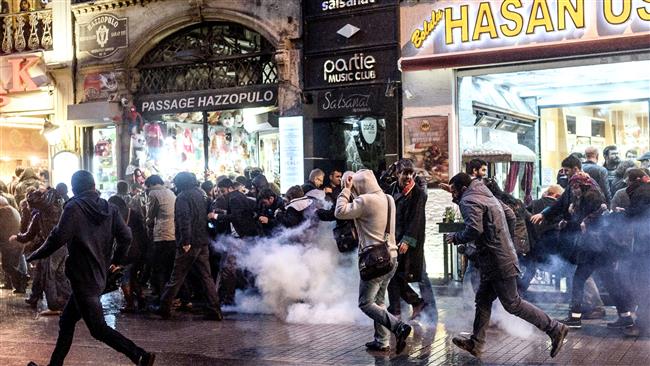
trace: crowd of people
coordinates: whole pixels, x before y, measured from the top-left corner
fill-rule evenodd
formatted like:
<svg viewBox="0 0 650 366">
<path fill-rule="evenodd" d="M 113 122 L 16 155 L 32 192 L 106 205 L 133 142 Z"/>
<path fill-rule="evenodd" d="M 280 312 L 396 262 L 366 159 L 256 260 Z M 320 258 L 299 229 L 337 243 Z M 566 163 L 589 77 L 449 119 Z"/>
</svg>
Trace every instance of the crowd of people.
<svg viewBox="0 0 650 366">
<path fill-rule="evenodd" d="M 365 345 L 371 351 L 388 351 L 390 333 L 395 333 L 397 354 L 401 352 L 411 331 L 409 321 L 424 315 L 435 319 L 437 308 L 424 257 L 427 187 L 410 159 L 401 159 L 379 175 L 369 170 L 324 172 L 314 168 L 305 184 L 288 188 L 285 194 L 258 169 L 248 169 L 245 176 L 223 176 L 200 182 L 193 173 L 181 172 L 169 183 L 156 174 L 145 178 L 142 185 L 119 181 L 116 193 L 105 202 L 95 188 L 92 175 L 84 170 L 74 174 L 72 183 L 73 197 L 69 199 L 66 185 L 51 187 L 31 169 L 16 170 L 17 178 L 8 187 L 0 183 L 0 245 L 5 286 L 22 295 L 32 283 L 26 303 L 35 309 L 44 298 L 47 309 L 42 314 L 61 314 L 61 330 L 50 365 L 61 365 L 70 347 L 76 322 L 83 318 L 93 335 L 129 357 L 135 364 L 152 364 L 155 357 L 105 325 L 99 301 L 100 294 L 120 288 L 124 296 L 123 312 L 152 312 L 167 320 L 176 311 L 203 311 L 206 320 L 222 320 L 221 306 L 235 304 L 236 289 L 255 289 L 255 275 L 238 265 L 237 253 L 226 245 L 236 239 L 272 238 L 287 229 L 301 227 L 306 234 L 321 221 L 334 221 L 332 233 L 339 251 L 347 254 L 385 242 L 390 254 L 390 272 L 360 282 L 358 307 L 375 322 L 374 339 Z M 618 161 L 615 148 L 605 149 L 605 166 L 598 165 L 598 150 L 590 146 L 582 157 L 572 155 L 563 160 L 556 184 L 549 186 L 540 199 L 525 203 L 501 189 L 495 180 L 487 177 L 487 163 L 476 158 L 468 164 L 467 173 L 456 174 L 444 188 L 451 193 L 465 221 L 465 229 L 446 238 L 471 260 L 466 274 L 476 291 L 476 313 L 472 338 L 454 338 L 454 343 L 478 357 L 482 354 L 493 301 L 498 298 L 508 312 L 525 319 L 547 333 L 552 341 L 551 356 L 558 354 L 569 327 L 581 327 L 581 319 L 606 316 L 592 274 L 597 273 L 617 308 L 619 319 L 607 326 L 624 329 L 626 335 L 649 334 L 650 312 L 644 298 L 650 294 L 650 182 L 647 153 L 635 161 Z M 568 317 L 558 322 L 524 299 L 537 270 L 545 270 L 555 255 L 570 263 L 561 275 L 571 279 L 571 310 Z M 410 305 L 409 316 L 401 315 L 404 304 Z"/>
</svg>

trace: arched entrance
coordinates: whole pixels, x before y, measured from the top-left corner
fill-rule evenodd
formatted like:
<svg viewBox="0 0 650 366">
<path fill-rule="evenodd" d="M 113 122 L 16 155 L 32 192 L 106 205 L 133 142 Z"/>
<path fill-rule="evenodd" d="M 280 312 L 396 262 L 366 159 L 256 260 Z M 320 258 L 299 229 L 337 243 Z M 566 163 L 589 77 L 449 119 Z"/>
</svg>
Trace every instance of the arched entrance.
<svg viewBox="0 0 650 366">
<path fill-rule="evenodd" d="M 202 175 L 205 169 L 218 175 L 225 174 L 242 175 L 246 167 L 255 166 L 263 167 L 269 177 L 279 176 L 279 144 L 277 140 L 277 125 L 270 116 L 277 103 L 278 73 L 274 58 L 275 48 L 257 32 L 239 24 L 230 22 L 206 22 L 182 30 L 164 39 L 141 59 L 137 66 L 139 77 L 134 95 L 136 110 L 143 118 L 132 118 L 130 163 L 127 174 L 138 168 L 150 174 L 160 174 L 167 180 L 180 171 L 187 170 Z"/>
</svg>

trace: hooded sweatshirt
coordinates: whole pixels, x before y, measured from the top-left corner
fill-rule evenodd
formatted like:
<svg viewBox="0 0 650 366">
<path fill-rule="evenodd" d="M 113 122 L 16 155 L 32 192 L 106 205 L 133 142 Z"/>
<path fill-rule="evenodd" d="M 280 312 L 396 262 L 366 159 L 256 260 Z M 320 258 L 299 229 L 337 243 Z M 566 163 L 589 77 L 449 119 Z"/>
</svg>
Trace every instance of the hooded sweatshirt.
<svg viewBox="0 0 650 366">
<path fill-rule="evenodd" d="M 49 256 L 62 246 L 67 245 L 69 255 L 66 261 L 65 271 L 75 293 L 84 296 L 100 296 L 105 287 L 108 268 L 112 263 L 124 264 L 132 237 L 131 231 L 125 223 L 119 213 L 117 207 L 100 198 L 97 191 L 87 191 L 76 195 L 66 203 L 59 223 L 52 231 L 43 245 L 28 257 L 28 261 L 45 258 Z"/>
<path fill-rule="evenodd" d="M 391 256 L 397 257 L 397 248 L 395 240 L 395 222 L 396 212 L 394 200 L 383 192 L 372 171 L 364 169 L 354 173 L 352 180 L 355 199 L 350 202 L 350 198 L 353 194 L 349 188 L 343 188 L 336 202 L 335 215 L 336 219 L 353 219 L 357 230 L 360 250 L 368 246 L 383 243 L 386 227 L 388 204 L 391 208 L 390 221 L 388 240 Z"/>
<path fill-rule="evenodd" d="M 15 192 L 15 196 L 16 202 L 21 202 L 26 196 L 27 188 L 31 186 L 38 188 L 41 183 L 39 179 L 38 175 L 34 170 L 30 168 L 26 168 L 22 174 L 16 187 Z"/>
</svg>

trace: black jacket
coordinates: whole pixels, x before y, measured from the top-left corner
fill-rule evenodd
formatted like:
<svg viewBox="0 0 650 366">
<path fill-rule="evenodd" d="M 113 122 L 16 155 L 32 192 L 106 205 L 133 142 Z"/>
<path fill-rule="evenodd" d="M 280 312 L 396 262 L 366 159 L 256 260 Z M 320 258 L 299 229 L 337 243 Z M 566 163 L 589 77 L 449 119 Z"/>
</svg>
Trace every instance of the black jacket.
<svg viewBox="0 0 650 366">
<path fill-rule="evenodd" d="M 271 236 L 274 230 L 278 225 L 278 223 L 275 217 L 275 211 L 284 209 L 284 203 L 282 198 L 276 195 L 275 194 L 273 203 L 267 207 L 262 206 L 261 200 L 258 200 L 257 207 L 257 216 L 260 217 L 262 216 L 268 218 L 268 222 L 265 224 L 260 224 L 262 232 L 265 236 Z"/>
<path fill-rule="evenodd" d="M 174 214 L 176 243 L 179 248 L 188 244 L 193 246 L 200 247 L 207 246 L 209 242 L 207 213 L 208 214 L 208 203 L 206 193 L 198 187 L 182 191 L 176 198 Z"/>
<path fill-rule="evenodd" d="M 488 188 L 480 180 L 474 180 L 463 194 L 459 204 L 465 224 L 464 231 L 453 234 L 454 243 L 461 244 L 474 241 L 477 248 L 477 260 L 481 276 L 488 279 L 503 279 L 517 276 L 519 272 L 517 257 L 501 202 L 495 198 Z"/>
<path fill-rule="evenodd" d="M 256 202 L 238 191 L 232 191 L 226 195 L 227 205 L 226 214 L 219 214 L 217 218 L 217 223 L 231 223 L 239 237 L 250 237 L 260 235 L 261 230 L 256 217 Z"/>
<path fill-rule="evenodd" d="M 277 213 L 276 218 L 280 224 L 288 228 L 297 226 L 304 222 L 307 219 L 311 219 L 316 216 L 316 209 L 312 199 L 306 196 L 294 199 L 290 203 L 286 205 L 285 210 Z"/>
<path fill-rule="evenodd" d="M 124 264 L 132 237 L 130 230 L 123 220 L 118 211 L 117 207 L 100 198 L 96 191 L 88 191 L 74 196 L 66 203 L 59 223 L 52 231 L 43 245 L 28 257 L 28 261 L 45 258 L 66 244 L 69 255 L 66 261 L 65 271 L 75 293 L 91 296 L 100 296 L 106 286 L 106 278 L 110 264 Z"/>
<path fill-rule="evenodd" d="M 424 258 L 425 230 L 426 226 L 425 212 L 426 193 L 417 183 L 405 196 L 397 181 L 391 185 L 390 192 L 395 202 L 396 208 L 396 227 L 395 231 L 396 243 L 405 242 L 410 246 L 407 252 L 399 255 L 397 275 L 401 275 L 409 282 L 420 282 Z"/>
</svg>

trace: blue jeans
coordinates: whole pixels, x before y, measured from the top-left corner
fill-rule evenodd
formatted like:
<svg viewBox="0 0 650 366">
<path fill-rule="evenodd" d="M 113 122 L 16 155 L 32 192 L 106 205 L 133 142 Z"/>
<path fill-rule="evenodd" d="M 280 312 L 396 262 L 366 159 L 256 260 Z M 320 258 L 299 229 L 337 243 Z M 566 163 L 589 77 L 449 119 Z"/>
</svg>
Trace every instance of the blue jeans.
<svg viewBox="0 0 650 366">
<path fill-rule="evenodd" d="M 397 258 L 392 258 L 393 270 L 385 275 L 368 281 L 360 281 L 358 306 L 367 316 L 374 320 L 374 326 L 375 330 L 374 339 L 377 343 L 383 346 L 389 346 L 390 332 L 395 332 L 401 323 L 397 318 L 389 313 L 385 306 L 385 300 L 387 287 L 397 268 Z"/>
</svg>

